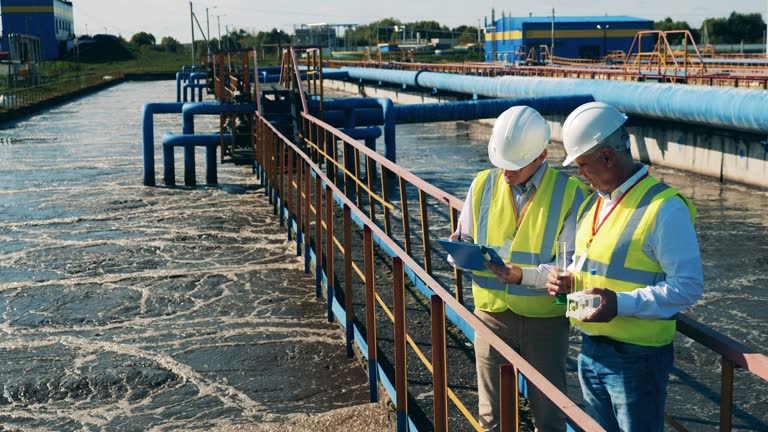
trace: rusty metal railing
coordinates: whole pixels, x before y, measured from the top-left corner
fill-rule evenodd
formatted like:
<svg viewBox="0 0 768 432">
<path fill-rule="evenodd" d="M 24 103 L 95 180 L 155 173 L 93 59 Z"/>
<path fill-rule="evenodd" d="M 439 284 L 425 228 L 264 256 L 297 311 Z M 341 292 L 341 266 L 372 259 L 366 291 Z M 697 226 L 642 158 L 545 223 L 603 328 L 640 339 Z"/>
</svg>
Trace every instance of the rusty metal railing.
<svg viewBox="0 0 768 432">
<path fill-rule="evenodd" d="M 390 161 L 317 118 L 305 114 L 302 118 L 301 138 L 308 151 L 320 165 L 325 166 L 329 176 L 345 193 L 354 197 L 357 207 L 365 206 L 371 219 L 377 222 L 381 216 L 384 229 L 387 235 L 398 240 L 408 254 L 421 260 L 425 271 L 432 274 L 433 252 L 432 246 L 436 231 L 430 228 L 431 214 L 439 212 L 448 215 L 451 230 L 455 229 L 462 204 L 460 200 L 424 181 L 395 163 Z M 411 229 L 411 209 L 408 198 L 410 189 L 418 195 L 418 217 L 415 221 L 419 229 Z M 398 189 L 400 225 L 397 231 L 392 221 L 393 201 L 389 194 Z M 454 273 L 454 293 L 457 300 L 463 303 L 463 281 L 460 270 L 456 269 Z M 442 208 L 430 205 L 430 201 L 441 204 Z M 380 175 L 374 175 L 375 166 L 379 168 Z"/>
<path fill-rule="evenodd" d="M 421 265 L 426 272 L 431 273 L 431 257 L 429 219 L 428 214 L 430 206 L 425 205 L 425 196 L 431 196 L 439 203 L 447 207 L 449 223 L 451 232 L 456 228 L 457 213 L 463 205 L 461 201 L 425 182 L 413 174 L 319 120 L 309 116 L 304 116 L 304 141 L 318 158 L 314 159 L 326 167 L 326 171 L 334 174 L 329 176 L 346 194 L 351 194 L 350 181 L 355 185 L 356 204 L 360 207 L 360 194 L 370 194 L 368 214 L 372 221 L 378 221 L 377 203 L 383 208 L 385 233 L 392 238 L 398 238 L 392 227 L 391 215 L 397 212 L 402 220 L 401 242 L 405 253 L 417 260 L 422 259 Z M 768 382 L 768 357 L 734 341 L 682 314 L 678 320 L 678 331 L 722 357 L 720 419 L 720 431 L 730 431 L 733 412 L 733 370 L 739 366 Z M 422 249 L 419 253 L 414 249 L 408 222 L 410 218 L 407 194 L 402 192 L 407 185 L 418 189 L 419 217 Z M 386 187 L 375 188 L 371 175 L 361 176 L 362 171 L 370 172 L 368 166 L 380 166 L 379 178 L 384 180 L 389 172 L 397 177 L 397 184 L 401 190 L 399 204 L 388 197 Z M 456 282 L 455 299 L 462 303 L 461 274 L 457 269 L 454 277 Z M 671 416 L 667 416 L 669 424 L 676 424 Z M 341 144 L 347 150 L 343 151 L 336 150 Z M 677 430 L 686 430 L 678 423 Z"/>
<path fill-rule="evenodd" d="M 677 319 L 677 328 L 678 332 L 695 341 L 720 356 L 721 371 L 720 375 L 720 406 L 719 431 L 732 431 L 734 383 L 734 373 L 737 368 L 742 368 L 768 382 L 768 357 L 686 316 L 681 314 Z M 667 422 L 679 431 L 687 430 L 670 416 L 666 416 Z"/>
<path fill-rule="evenodd" d="M 645 71 L 641 73 L 636 70 L 625 70 L 618 66 L 601 63 L 588 67 L 582 64 L 578 66 L 571 58 L 568 66 L 541 66 L 515 65 L 500 63 L 478 63 L 474 62 L 437 64 L 432 63 L 384 62 L 349 61 L 332 59 L 323 61 L 327 66 L 340 68 L 346 66 L 366 68 L 382 68 L 413 71 L 426 70 L 435 72 L 460 74 L 478 76 L 526 76 L 634 81 L 656 80 L 701 85 L 759 89 L 768 89 L 768 66 L 752 66 L 739 68 L 734 65 L 707 64 L 707 72 L 700 72 L 700 64 L 687 60 L 691 67 L 684 76 L 675 77 L 671 74 Z M 568 60 L 557 58 L 558 62 L 564 63 Z"/>
<path fill-rule="evenodd" d="M 335 178 L 326 174 L 328 167 L 337 168 L 326 148 L 315 144 L 313 157 L 288 140 L 262 117 L 258 117 L 257 134 L 257 159 L 260 173 L 281 220 L 286 222 L 290 233 L 300 245 L 296 252 L 314 256 L 317 294 L 325 293 L 330 320 L 334 317 L 334 302 L 338 299 L 344 303 L 343 311 L 338 318 L 346 328 L 348 356 L 352 351 L 354 317 L 352 313 L 353 283 L 365 285 L 367 357 L 375 362 L 377 358 L 377 332 L 375 314 L 378 306 L 394 323 L 394 398 L 397 409 L 399 430 L 405 430 L 407 422 L 408 366 L 405 359 L 408 346 L 432 374 L 435 399 L 434 430 L 448 430 L 446 413 L 448 401 L 454 404 L 474 429 L 482 430 L 475 418 L 447 384 L 446 351 L 443 342 L 446 334 L 444 313 L 446 308 L 473 328 L 510 362 L 510 366 L 501 369 L 504 397 L 502 401 L 502 431 L 516 430 L 519 422 L 516 403 L 518 399 L 517 374 L 523 374 L 530 383 L 543 391 L 577 425 L 588 431 L 602 431 L 597 424 L 496 335 L 489 330 L 426 270 L 393 239 L 350 198 L 350 189 L 344 190 L 345 177 L 351 180 L 349 171 Z M 432 360 L 428 359 L 407 331 L 404 296 L 407 272 L 412 283 L 424 284 L 432 293 L 432 334 L 436 342 L 431 348 Z M 456 199 L 421 180 L 417 177 L 365 148 L 357 148 L 360 153 L 383 169 L 379 180 L 391 171 L 402 181 L 418 186 L 421 192 L 442 198 L 445 204 L 456 204 Z M 392 289 L 392 305 L 387 305 L 380 290 L 374 287 L 375 279 L 382 280 L 382 271 L 373 278 L 374 260 L 373 244 L 391 258 L 389 264 Z M 381 193 L 386 186 L 377 194 L 364 181 L 356 181 L 356 185 L 383 209 L 394 207 Z M 355 227 L 364 249 L 362 254 L 353 253 L 352 231 Z M 334 129 L 325 132 L 347 144 L 355 143 L 351 138 Z M 325 123 L 305 114 L 302 118 L 310 124 L 329 128 Z M 371 400 L 378 400 L 378 389 L 371 385 Z M 336 256 L 340 256 L 343 263 L 341 272 L 336 269 Z M 341 228 L 336 226 L 338 212 L 341 212 Z M 343 281 L 336 283 L 336 273 L 342 273 Z M 368 369 L 374 374 L 380 368 L 377 364 Z M 310 262 L 306 261 L 305 270 L 309 270 Z M 340 240 L 335 231 L 343 232 Z M 375 171 L 366 171 L 369 176 Z"/>
<path fill-rule="evenodd" d="M 408 171 L 312 116 L 304 115 L 302 131 L 303 142 L 315 163 L 324 167 L 330 181 L 337 185 L 339 192 L 351 198 L 357 208 L 364 208 L 371 222 L 382 225 L 384 234 L 400 245 L 402 252 L 409 256 L 422 272 L 430 273 L 431 232 L 429 212 L 447 214 L 447 219 L 440 223 L 450 225 L 449 231 L 455 229 L 457 214 L 463 203 L 459 200 L 427 183 Z M 721 383 L 721 431 L 731 431 L 733 381 L 733 366 L 741 366 L 764 380 L 768 380 L 768 360 L 765 355 L 754 352 L 685 316 L 681 316 L 679 331 L 723 357 L 723 369 Z M 421 225 L 421 247 L 416 246 L 411 240 L 412 231 L 408 221 L 413 217 L 409 212 L 409 194 L 402 192 L 407 186 L 417 190 L 419 214 L 415 218 Z M 392 183 L 400 189 L 399 202 L 388 195 L 385 180 L 390 173 L 397 179 Z M 462 303 L 461 284 L 461 273 L 456 270 L 455 279 L 457 286 L 452 298 L 458 303 Z M 399 216 L 401 231 L 393 230 L 393 215 Z M 426 196 L 433 198 L 433 203 L 426 205 Z M 443 211 L 433 209 L 438 205 L 445 207 Z"/>
<path fill-rule="evenodd" d="M 394 365 L 393 393 L 398 412 L 398 426 L 403 430 L 407 417 L 408 376 L 411 369 L 405 354 L 408 348 L 431 374 L 434 399 L 434 429 L 447 430 L 449 401 L 457 408 L 472 427 L 479 430 L 479 425 L 450 385 L 446 355 L 446 316 L 451 315 L 487 339 L 511 363 L 500 369 L 502 385 L 502 430 L 515 430 L 519 424 L 517 376 L 521 374 L 550 397 L 574 423 L 588 430 L 602 430 L 576 406 L 474 317 L 463 305 L 462 273 L 451 268 L 455 291 L 450 293 L 439 280 L 442 270 L 433 265 L 432 239 L 445 236 L 454 230 L 462 201 L 428 183 L 338 130 L 305 112 L 300 117 L 299 144 L 292 143 L 263 118 L 257 117 L 256 139 L 258 172 L 281 223 L 287 222 L 289 238 L 295 236 L 298 254 L 305 255 L 305 270 L 309 272 L 313 255 L 316 281 L 316 296 L 321 297 L 325 291 L 329 320 L 337 316 L 346 329 L 347 354 L 351 356 L 356 322 L 352 301 L 354 295 L 363 293 L 366 335 L 363 350 L 368 357 L 371 400 L 378 400 L 377 376 L 386 381 L 378 364 L 378 334 L 376 312 L 379 308 L 394 324 Z M 768 382 L 768 358 L 681 314 L 678 320 L 678 331 L 721 357 L 720 431 L 732 430 L 734 369 L 740 367 Z M 409 331 L 403 294 L 408 283 L 417 287 L 430 301 L 430 334 L 431 362 Z M 390 303 L 375 285 L 386 275 L 392 286 Z M 390 257 L 384 268 L 376 266 L 374 249 Z M 668 423 L 678 430 L 686 430 L 668 415 Z M 343 281 L 337 282 L 336 273 L 342 274 Z M 340 269 L 335 266 L 338 260 L 344 261 Z M 417 213 L 410 212 L 411 207 L 419 208 Z M 285 71 L 296 74 L 296 67 Z"/>
<path fill-rule="evenodd" d="M 685 78 L 690 75 L 699 76 L 704 76 L 707 72 L 705 64 L 689 31 L 685 30 L 673 30 L 667 31 L 650 30 L 637 32 L 624 61 L 624 71 L 635 72 L 641 76 L 645 72 L 652 72 L 672 82 Z M 683 35 L 682 43 L 683 47 L 682 52 L 677 52 L 672 49 L 668 39 L 668 35 Z M 651 51 L 643 51 L 643 37 L 655 39 L 655 48 Z M 689 43 L 694 53 L 689 53 L 688 47 Z"/>
</svg>

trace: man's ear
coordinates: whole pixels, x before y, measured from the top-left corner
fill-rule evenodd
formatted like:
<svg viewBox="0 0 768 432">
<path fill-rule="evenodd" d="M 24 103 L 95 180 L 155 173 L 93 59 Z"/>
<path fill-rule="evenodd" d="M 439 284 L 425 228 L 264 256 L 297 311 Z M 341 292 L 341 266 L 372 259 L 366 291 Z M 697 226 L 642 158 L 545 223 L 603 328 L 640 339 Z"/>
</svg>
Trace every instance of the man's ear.
<svg viewBox="0 0 768 432">
<path fill-rule="evenodd" d="M 542 153 L 540 154 L 538 158 L 537 158 L 540 163 L 544 161 L 546 158 L 548 151 L 547 153 L 547 149 L 544 149 Z"/>
<path fill-rule="evenodd" d="M 609 167 L 613 165 L 615 161 L 615 154 L 611 149 L 605 148 L 600 150 L 601 156 L 604 160 L 606 164 L 606 166 L 610 166 Z"/>
</svg>

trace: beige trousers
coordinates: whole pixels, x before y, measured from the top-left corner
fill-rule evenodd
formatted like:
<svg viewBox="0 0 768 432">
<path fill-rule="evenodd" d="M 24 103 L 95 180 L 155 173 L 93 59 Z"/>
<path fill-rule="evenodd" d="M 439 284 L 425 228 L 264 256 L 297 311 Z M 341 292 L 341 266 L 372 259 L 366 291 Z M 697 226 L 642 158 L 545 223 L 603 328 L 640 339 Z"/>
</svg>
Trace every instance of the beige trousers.
<svg viewBox="0 0 768 432">
<path fill-rule="evenodd" d="M 554 385 L 564 393 L 566 392 L 565 364 L 568 351 L 569 322 L 565 317 L 545 318 L 530 318 L 519 315 L 509 310 L 497 313 L 485 312 L 475 308 L 475 315 L 541 373 Z M 488 430 L 498 430 L 500 417 L 499 413 L 500 371 L 499 366 L 508 362 L 484 340 L 475 335 L 475 351 L 478 380 L 479 412 L 480 423 Z M 528 395 L 535 426 L 539 432 L 559 432 L 565 430 L 565 415 L 528 381 Z"/>
</svg>

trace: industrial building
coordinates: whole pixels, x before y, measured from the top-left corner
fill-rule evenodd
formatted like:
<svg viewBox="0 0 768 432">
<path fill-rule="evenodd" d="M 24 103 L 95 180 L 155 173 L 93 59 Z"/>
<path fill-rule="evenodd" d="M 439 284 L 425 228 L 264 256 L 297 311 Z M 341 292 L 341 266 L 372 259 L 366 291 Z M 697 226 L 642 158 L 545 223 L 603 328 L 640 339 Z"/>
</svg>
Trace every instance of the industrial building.
<svg viewBox="0 0 768 432">
<path fill-rule="evenodd" d="M 623 16 L 544 17 L 509 17 L 502 15 L 501 19 L 492 18 L 492 24 L 486 26 L 485 41 L 486 62 L 498 61 L 514 63 L 526 58 L 533 48 L 537 57 L 543 52 L 549 52 L 552 56 L 587 59 L 600 59 L 615 51 L 628 52 L 638 31 L 653 30 L 653 20 Z M 643 38 L 643 50 L 652 50 L 654 41 L 649 38 Z"/>
<path fill-rule="evenodd" d="M 63 0 L 0 0 L 0 12 L 2 16 L 2 50 L 6 52 L 9 48 L 8 35 L 13 34 L 29 35 L 40 39 L 42 56 L 45 60 L 58 58 L 66 46 L 66 42 L 74 38 L 73 6 L 71 1 Z"/>
</svg>

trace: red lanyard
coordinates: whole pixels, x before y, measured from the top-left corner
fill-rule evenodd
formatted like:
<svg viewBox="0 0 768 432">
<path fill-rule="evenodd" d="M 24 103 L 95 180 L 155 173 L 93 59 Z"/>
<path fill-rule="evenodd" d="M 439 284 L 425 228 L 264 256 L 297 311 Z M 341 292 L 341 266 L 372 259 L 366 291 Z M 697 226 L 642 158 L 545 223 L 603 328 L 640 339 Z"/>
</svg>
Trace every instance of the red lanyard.
<svg viewBox="0 0 768 432">
<path fill-rule="evenodd" d="M 607 215 L 602 219 L 599 224 L 597 223 L 598 217 L 603 200 L 602 197 L 599 197 L 595 207 L 595 212 L 594 212 L 591 230 L 591 235 L 589 239 L 587 244 L 587 248 L 589 248 L 594 238 L 597 234 L 603 225 L 612 213 L 619 205 L 622 200 L 626 197 L 633 188 L 648 176 L 648 173 L 645 173 L 642 177 L 637 180 L 633 185 L 629 187 L 626 191 L 617 201 L 609 211 Z"/>
</svg>

